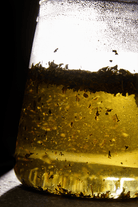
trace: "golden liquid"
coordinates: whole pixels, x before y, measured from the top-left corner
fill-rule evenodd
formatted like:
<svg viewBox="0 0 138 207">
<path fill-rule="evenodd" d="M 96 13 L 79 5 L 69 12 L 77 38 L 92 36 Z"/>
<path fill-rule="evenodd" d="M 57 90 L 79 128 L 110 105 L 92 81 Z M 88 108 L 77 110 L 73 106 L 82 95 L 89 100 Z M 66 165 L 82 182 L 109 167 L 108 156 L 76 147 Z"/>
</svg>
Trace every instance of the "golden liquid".
<svg viewBox="0 0 138 207">
<path fill-rule="evenodd" d="M 137 197 L 138 193 L 138 110 L 136 94 L 126 94 L 125 96 L 120 93 L 113 94 L 105 91 L 98 91 L 94 92 L 83 89 L 74 90 L 74 88 L 65 87 L 65 85 L 53 83 L 47 83 L 37 80 L 36 76 L 29 75 L 26 86 L 18 133 L 16 148 L 16 161 L 15 172 L 20 181 L 27 186 L 31 186 L 39 190 L 45 190 L 51 193 L 73 195 L 80 197 L 115 198 L 122 198 Z M 71 74 L 69 70 L 68 75 Z"/>
</svg>

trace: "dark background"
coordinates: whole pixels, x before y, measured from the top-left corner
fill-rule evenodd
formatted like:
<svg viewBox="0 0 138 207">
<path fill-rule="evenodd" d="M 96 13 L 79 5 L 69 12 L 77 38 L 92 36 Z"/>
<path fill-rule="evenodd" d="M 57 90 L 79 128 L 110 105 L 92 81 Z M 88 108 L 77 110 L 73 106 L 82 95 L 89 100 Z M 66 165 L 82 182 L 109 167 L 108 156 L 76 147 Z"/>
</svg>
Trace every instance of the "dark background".
<svg viewBox="0 0 138 207">
<path fill-rule="evenodd" d="M 4 46 L 2 53 L 3 58 L 1 63 L 1 103 L 2 133 L 0 143 L 0 176 L 13 167 L 15 163 L 14 154 L 19 121 L 22 104 L 25 84 L 28 68 L 30 56 L 33 40 L 36 24 L 36 19 L 38 14 L 39 8 L 39 0 L 9 0 L 4 2 L 3 9 L 4 14 L 1 20 L 2 24 L 2 36 L 3 34 L 2 42 Z"/>
</svg>

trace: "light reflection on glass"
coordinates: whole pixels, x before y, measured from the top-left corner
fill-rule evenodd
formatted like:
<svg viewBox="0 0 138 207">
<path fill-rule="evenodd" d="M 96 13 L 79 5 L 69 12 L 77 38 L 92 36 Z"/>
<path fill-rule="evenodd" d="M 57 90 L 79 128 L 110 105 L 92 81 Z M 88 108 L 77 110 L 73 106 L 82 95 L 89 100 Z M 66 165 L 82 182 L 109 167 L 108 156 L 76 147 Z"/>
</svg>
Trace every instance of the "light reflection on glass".
<svg viewBox="0 0 138 207">
<path fill-rule="evenodd" d="M 64 0 L 60 1 L 40 1 L 40 9 L 34 42 L 31 56 L 30 67 L 32 63 L 36 64 L 40 61 L 43 66 L 47 67 L 49 62 L 53 61 L 57 64 L 63 63 L 63 67 L 68 63 L 68 69 L 79 69 L 96 71 L 103 67 L 118 65 L 118 69 L 122 68 L 134 73 L 138 72 L 138 49 L 137 44 L 138 38 L 136 35 L 138 31 L 137 26 L 136 28 L 137 21 L 134 20 L 138 17 L 135 9 L 133 12 L 133 21 L 130 22 L 132 16 L 131 12 L 127 6 L 122 10 L 121 5 L 116 4 L 116 8 L 114 9 L 109 6 L 107 1 L 104 6 L 101 2 L 87 2 L 87 4 L 79 3 L 69 3 Z M 117 53 L 112 52 L 116 49 Z M 58 51 L 54 52 L 57 47 Z"/>
<path fill-rule="evenodd" d="M 129 185 L 129 181 L 133 181 L 136 179 L 132 178 L 123 177 L 125 178 L 110 177 L 108 177 L 104 179 L 106 180 L 104 181 L 112 181 L 113 183 L 114 189 L 111 189 L 115 192 L 113 193 L 112 194 L 116 193 L 114 194 L 116 195 L 115 198 L 118 198 L 120 195 L 124 190 L 126 188 L 127 184 Z M 119 184 L 119 186 L 116 186 L 114 183 L 117 181 Z M 125 188 L 124 187 L 124 182 L 125 184 Z M 126 190 L 127 192 L 127 189 Z"/>
</svg>

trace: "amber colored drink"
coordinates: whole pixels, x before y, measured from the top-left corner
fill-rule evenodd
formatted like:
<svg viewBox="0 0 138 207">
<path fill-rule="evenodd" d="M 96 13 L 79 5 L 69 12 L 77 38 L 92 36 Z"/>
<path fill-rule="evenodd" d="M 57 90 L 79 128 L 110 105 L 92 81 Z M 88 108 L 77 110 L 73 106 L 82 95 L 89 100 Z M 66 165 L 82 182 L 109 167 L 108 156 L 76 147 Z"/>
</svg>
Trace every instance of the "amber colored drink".
<svg viewBox="0 0 138 207">
<path fill-rule="evenodd" d="M 18 178 L 24 185 L 31 186 L 37 189 L 52 193 L 81 197 L 100 198 L 131 198 L 138 197 L 138 74 L 132 74 L 122 69 L 118 71 L 116 67 L 110 68 L 103 68 L 97 72 L 93 72 L 80 70 L 67 70 L 55 64 L 51 63 L 47 69 L 39 65 L 34 66 L 29 70 L 20 120 L 15 154 L 16 158 L 15 172 Z"/>
</svg>

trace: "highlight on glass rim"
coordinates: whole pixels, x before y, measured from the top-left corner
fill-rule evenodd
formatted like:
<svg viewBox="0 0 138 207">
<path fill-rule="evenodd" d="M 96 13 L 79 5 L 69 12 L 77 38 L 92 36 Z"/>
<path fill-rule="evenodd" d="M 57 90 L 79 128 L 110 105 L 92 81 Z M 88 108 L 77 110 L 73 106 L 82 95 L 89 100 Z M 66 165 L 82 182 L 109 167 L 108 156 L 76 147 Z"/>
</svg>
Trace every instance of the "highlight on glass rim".
<svg viewBox="0 0 138 207">
<path fill-rule="evenodd" d="M 138 49 L 135 43 L 138 39 L 138 37 L 132 38 L 138 30 L 137 11 L 138 5 L 116 2 L 104 1 L 55 1 L 40 1 L 40 11 L 34 39 L 24 95 L 18 131 L 15 154 L 16 160 L 16 164 L 14 169 L 17 177 L 22 184 L 45 192 L 72 197 L 103 199 L 123 199 L 138 198 L 138 76 L 137 65 Z M 127 17 L 123 9 L 124 6 L 127 11 Z M 130 41 L 124 43 L 128 37 Z M 73 21 L 69 24 L 71 18 Z"/>
</svg>

